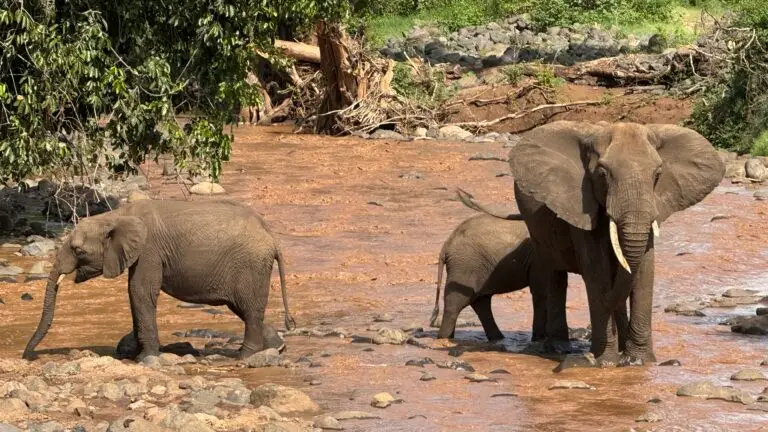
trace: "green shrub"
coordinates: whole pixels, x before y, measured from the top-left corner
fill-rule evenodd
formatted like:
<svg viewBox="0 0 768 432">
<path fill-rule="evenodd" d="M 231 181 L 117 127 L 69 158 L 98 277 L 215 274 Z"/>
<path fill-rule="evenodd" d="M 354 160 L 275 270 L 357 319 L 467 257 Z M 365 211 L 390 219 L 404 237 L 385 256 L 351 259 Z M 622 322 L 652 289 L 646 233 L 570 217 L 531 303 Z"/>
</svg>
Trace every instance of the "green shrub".
<svg viewBox="0 0 768 432">
<path fill-rule="evenodd" d="M 556 76 L 552 70 L 547 69 L 543 69 L 537 73 L 535 77 L 537 85 L 546 88 L 553 89 L 562 86 L 565 82 L 565 80 Z"/>
<path fill-rule="evenodd" d="M 513 85 L 518 84 L 524 74 L 520 66 L 516 65 L 509 65 L 502 68 L 501 71 L 504 76 L 507 83 Z"/>
<path fill-rule="evenodd" d="M 754 156 L 768 156 L 768 129 L 765 129 L 755 141 L 752 146 L 750 153 Z"/>
</svg>

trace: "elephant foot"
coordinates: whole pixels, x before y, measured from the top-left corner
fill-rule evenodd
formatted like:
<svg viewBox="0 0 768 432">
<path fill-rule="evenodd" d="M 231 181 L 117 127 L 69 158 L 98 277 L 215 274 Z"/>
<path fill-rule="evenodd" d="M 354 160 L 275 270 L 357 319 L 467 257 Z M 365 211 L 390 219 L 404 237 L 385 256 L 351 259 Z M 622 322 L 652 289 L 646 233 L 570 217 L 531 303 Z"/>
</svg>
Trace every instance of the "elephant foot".
<svg viewBox="0 0 768 432">
<path fill-rule="evenodd" d="M 271 326 L 265 326 L 263 330 L 264 349 L 274 348 L 278 350 L 278 352 L 284 352 L 286 345 L 283 339 L 279 335 L 277 331 Z"/>
<path fill-rule="evenodd" d="M 488 342 L 493 343 L 501 341 L 505 339 L 505 336 L 500 331 L 497 333 L 493 332 L 486 335 Z"/>
<path fill-rule="evenodd" d="M 155 349 L 143 349 L 135 358 L 135 362 L 139 363 L 143 362 L 147 357 L 154 356 L 159 356 L 160 352 L 159 348 Z"/>
<path fill-rule="evenodd" d="M 634 366 L 644 366 L 645 364 L 654 363 L 656 362 L 656 358 L 654 353 L 650 352 L 640 354 L 636 354 L 626 351 L 621 355 L 619 362 L 619 366 L 623 367 Z"/>
<path fill-rule="evenodd" d="M 580 354 L 567 355 L 553 371 L 557 373 L 562 371 L 566 369 L 577 368 L 591 368 L 598 367 L 599 364 L 597 359 L 590 353 Z"/>
</svg>

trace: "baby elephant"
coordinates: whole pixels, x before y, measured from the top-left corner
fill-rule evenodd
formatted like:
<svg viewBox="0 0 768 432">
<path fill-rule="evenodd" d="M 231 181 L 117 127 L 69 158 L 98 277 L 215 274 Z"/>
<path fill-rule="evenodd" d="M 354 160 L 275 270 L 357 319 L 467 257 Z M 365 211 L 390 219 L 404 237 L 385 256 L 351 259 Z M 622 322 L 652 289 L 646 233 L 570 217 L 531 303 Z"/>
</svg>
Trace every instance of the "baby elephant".
<svg viewBox="0 0 768 432">
<path fill-rule="evenodd" d="M 156 308 L 158 294 L 162 291 L 181 301 L 218 306 L 225 305 L 245 323 L 245 333 L 239 356 L 246 357 L 263 349 L 265 339 L 273 339 L 263 323 L 268 297 L 273 263 L 277 259 L 285 314 L 285 325 L 290 330 L 296 326 L 288 311 L 283 260 L 279 245 L 259 215 L 250 207 L 228 200 L 180 201 L 160 201 L 144 200 L 128 204 L 116 210 L 83 219 L 57 252 L 56 260 L 48 279 L 41 319 L 23 354 L 24 358 L 34 358 L 34 350 L 51 326 L 59 284 L 66 274 L 76 272 L 75 284 L 102 275 L 106 278 L 116 278 L 128 269 L 128 291 L 133 321 L 133 331 L 138 343 L 137 353 L 139 358 L 159 354 L 160 346 L 157 333 Z"/>
<path fill-rule="evenodd" d="M 532 341 L 542 340 L 547 337 L 546 281 L 540 280 L 545 273 L 538 270 L 534 258 L 533 249 L 525 222 L 518 220 L 506 220 L 479 213 L 467 219 L 456 228 L 445 242 L 439 255 L 436 300 L 430 323 L 434 327 L 439 326 L 438 338 L 453 338 L 458 315 L 467 306 L 471 306 L 479 318 L 489 341 L 496 341 L 504 338 L 494 319 L 491 308 L 492 295 L 515 291 L 530 286 L 534 311 Z M 447 269 L 447 274 L 444 299 L 444 310 L 442 322 L 438 323 L 440 289 L 442 282 L 444 264 Z M 558 325 L 565 327 L 558 331 L 567 334 L 567 326 L 563 307 Z"/>
</svg>

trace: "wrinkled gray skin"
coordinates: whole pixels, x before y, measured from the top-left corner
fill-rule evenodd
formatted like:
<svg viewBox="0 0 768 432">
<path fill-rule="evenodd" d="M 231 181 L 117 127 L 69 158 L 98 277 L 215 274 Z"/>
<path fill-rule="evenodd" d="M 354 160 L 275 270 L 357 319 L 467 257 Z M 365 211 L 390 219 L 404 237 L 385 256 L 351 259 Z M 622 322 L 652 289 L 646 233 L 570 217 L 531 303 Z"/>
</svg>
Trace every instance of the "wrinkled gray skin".
<svg viewBox="0 0 768 432">
<path fill-rule="evenodd" d="M 553 280 L 559 280 L 568 272 L 580 274 L 586 285 L 593 333 L 591 349 L 599 366 L 636 365 L 655 361 L 651 330 L 651 319 L 654 277 L 654 247 L 653 222 L 660 224 L 672 214 L 700 202 L 718 185 L 724 176 L 725 166 L 712 145 L 695 131 L 675 125 L 556 121 L 525 133 L 521 141 L 510 153 L 510 165 L 515 183 L 515 197 L 519 211 L 529 230 L 537 256 L 553 265 Z M 612 313 L 625 305 L 628 297 L 630 306 L 628 337 L 625 349 L 620 353 L 616 322 Z M 563 304 L 566 287 L 551 283 L 547 288 L 547 305 Z M 618 247 L 613 249 L 609 233 L 611 222 L 615 223 Z M 620 254 L 627 261 L 626 269 L 621 263 Z M 509 217 L 478 208 L 498 217 Z"/>
<path fill-rule="evenodd" d="M 49 276 L 40 324 L 24 351 L 23 358 L 34 358 L 34 350 L 52 324 L 59 278 L 76 271 L 75 284 L 102 275 L 106 278 L 116 278 L 128 269 L 128 290 L 133 321 L 133 330 L 139 343 L 138 359 L 159 354 L 156 314 L 157 299 L 161 290 L 172 297 L 187 302 L 212 305 L 226 305 L 245 322 L 245 337 L 239 353 L 241 358 L 262 350 L 264 342 L 263 321 L 268 298 L 273 262 L 277 260 L 284 306 L 286 328 L 291 329 L 296 326 L 288 311 L 283 260 L 278 244 L 260 216 L 250 207 L 228 200 L 184 201 L 161 201 L 146 200 L 133 203 L 107 213 L 83 219 L 60 248 Z"/>
<path fill-rule="evenodd" d="M 505 220 L 484 214 L 477 214 L 465 220 L 457 226 L 445 242 L 439 255 L 436 298 L 430 322 L 433 327 L 439 326 L 438 338 L 453 338 L 458 316 L 465 307 L 471 306 L 479 318 L 489 342 L 505 338 L 495 321 L 491 308 L 492 295 L 516 291 L 531 286 L 534 314 L 532 334 L 532 341 L 544 340 L 546 333 L 546 292 L 539 292 L 542 285 L 536 278 L 532 246 L 525 222 Z M 440 290 L 442 285 L 444 265 L 447 272 L 444 300 L 443 320 L 438 324 Z M 565 326 L 564 331 L 566 335 L 568 330 L 565 318 L 565 309 L 556 311 L 563 315 L 558 321 L 558 325 Z"/>
</svg>

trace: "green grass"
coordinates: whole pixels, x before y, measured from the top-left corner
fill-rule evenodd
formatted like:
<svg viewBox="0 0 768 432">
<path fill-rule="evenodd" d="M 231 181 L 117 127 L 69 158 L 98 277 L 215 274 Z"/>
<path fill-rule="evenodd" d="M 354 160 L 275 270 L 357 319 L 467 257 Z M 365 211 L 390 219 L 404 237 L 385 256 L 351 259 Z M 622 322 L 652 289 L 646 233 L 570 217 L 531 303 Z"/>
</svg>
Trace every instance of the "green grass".
<svg viewBox="0 0 768 432">
<path fill-rule="evenodd" d="M 765 130 L 755 141 L 752 146 L 750 152 L 752 156 L 768 156 L 768 130 Z"/>
<path fill-rule="evenodd" d="M 704 29 L 702 25 L 702 9 L 696 7 L 684 6 L 679 6 L 674 9 L 672 18 L 666 22 L 622 23 L 618 23 L 619 31 L 625 35 L 631 34 L 638 35 L 645 35 L 657 33 L 665 37 L 667 41 L 668 46 L 672 47 L 684 45 L 694 42 Z M 719 8 L 713 8 L 708 11 L 717 18 L 723 13 Z M 711 17 L 705 15 L 705 23 L 711 24 Z"/>
<path fill-rule="evenodd" d="M 367 21 L 367 38 L 370 44 L 378 48 L 383 46 L 390 37 L 402 37 L 419 21 L 413 16 L 380 16 L 372 18 Z"/>
</svg>

